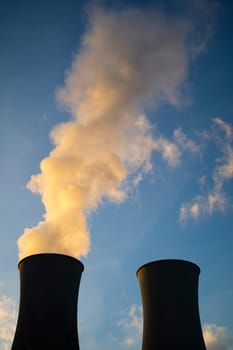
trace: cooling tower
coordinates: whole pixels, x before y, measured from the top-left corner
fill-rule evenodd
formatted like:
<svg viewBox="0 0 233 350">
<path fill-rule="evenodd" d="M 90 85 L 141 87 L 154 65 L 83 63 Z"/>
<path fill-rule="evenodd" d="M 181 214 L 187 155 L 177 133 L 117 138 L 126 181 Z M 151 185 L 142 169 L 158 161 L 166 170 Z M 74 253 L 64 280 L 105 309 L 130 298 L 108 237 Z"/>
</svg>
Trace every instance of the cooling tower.
<svg viewBox="0 0 233 350">
<path fill-rule="evenodd" d="M 162 260 L 146 264 L 139 268 L 137 272 L 141 291 L 143 310 L 143 331 L 142 350 L 206 350 L 201 328 L 198 303 L 198 281 L 200 270 L 198 266 L 190 262 L 181 260 Z"/>
<path fill-rule="evenodd" d="M 77 326 L 77 304 L 80 280 L 82 272 L 84 268 L 82 263 L 74 258 L 65 255 L 55 254 L 37 254 L 25 258 L 19 262 L 20 280 L 20 302 L 18 320 L 15 334 L 11 350 L 79 350 L 79 346 Z"/>
</svg>

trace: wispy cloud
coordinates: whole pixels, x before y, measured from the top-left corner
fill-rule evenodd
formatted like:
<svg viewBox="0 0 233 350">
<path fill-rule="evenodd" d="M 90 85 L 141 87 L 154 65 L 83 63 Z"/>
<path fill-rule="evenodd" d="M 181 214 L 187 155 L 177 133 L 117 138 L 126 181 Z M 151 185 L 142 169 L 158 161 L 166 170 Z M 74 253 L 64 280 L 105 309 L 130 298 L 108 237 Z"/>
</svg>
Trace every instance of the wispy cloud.
<svg viewBox="0 0 233 350">
<path fill-rule="evenodd" d="M 153 149 L 160 153 L 163 159 L 163 160 L 167 162 L 169 166 L 173 167 L 177 167 L 180 164 L 181 160 L 181 153 L 178 146 L 173 142 L 162 136 L 158 137 L 160 138 L 154 140 L 153 147 Z"/>
<path fill-rule="evenodd" d="M 196 219 L 203 215 L 209 215 L 216 211 L 224 212 L 226 210 L 229 201 L 224 191 L 224 186 L 227 181 L 233 178 L 233 130 L 232 125 L 223 121 L 221 118 L 215 118 L 212 122 L 212 127 L 210 132 L 204 132 L 209 138 L 205 137 L 209 142 L 212 141 L 215 143 L 216 149 L 215 166 L 209 179 L 205 174 L 198 181 L 202 188 L 204 188 L 204 184 L 213 183 L 207 191 L 197 195 L 191 200 L 182 204 L 180 210 L 180 220 L 182 223 L 186 222 L 189 218 Z"/>
<path fill-rule="evenodd" d="M 9 350 L 12 342 L 15 330 L 16 322 L 16 306 L 15 302 L 12 298 L 5 296 L 7 295 L 3 295 L 1 296 L 0 297 L 0 348 L 3 350 Z"/>
<path fill-rule="evenodd" d="M 194 197 L 191 201 L 183 203 L 181 206 L 180 211 L 180 220 L 183 224 L 184 223 L 189 219 L 191 218 L 196 220 L 202 215 L 209 215 L 213 213 L 215 211 L 219 211 L 224 212 L 225 209 L 227 204 L 227 199 L 225 195 L 225 194 L 220 191 L 217 191 L 213 190 L 213 192 L 208 193 L 205 195 L 198 195 Z"/>
<path fill-rule="evenodd" d="M 229 334 L 227 328 L 222 326 L 218 326 L 214 324 L 205 324 L 203 328 L 203 333 L 205 341 L 207 348 L 207 350 L 226 350 L 230 348 L 233 343 L 233 338 Z"/>
<path fill-rule="evenodd" d="M 143 324 L 142 307 L 135 304 L 133 304 L 128 311 L 126 316 L 120 320 L 117 324 L 118 324 L 118 326 L 122 327 L 123 331 L 125 334 L 125 336 L 122 342 L 126 347 L 131 347 L 139 343 L 141 340 L 143 328 Z"/>
<path fill-rule="evenodd" d="M 179 129 L 175 129 L 173 135 L 175 142 L 180 149 L 184 151 L 188 151 L 194 154 L 197 154 L 201 152 L 200 146 L 195 142 L 187 137 L 187 136 L 180 127 Z"/>
<path fill-rule="evenodd" d="M 184 152 L 188 152 L 194 155 L 196 154 L 200 154 L 201 150 L 199 146 L 196 142 L 188 137 L 181 128 L 179 128 L 174 130 L 172 139 L 165 138 L 163 135 L 158 135 L 154 137 L 152 145 L 154 151 L 156 151 L 160 154 L 162 158 L 170 167 L 175 168 L 181 164 L 182 160 L 182 156 Z"/>
</svg>

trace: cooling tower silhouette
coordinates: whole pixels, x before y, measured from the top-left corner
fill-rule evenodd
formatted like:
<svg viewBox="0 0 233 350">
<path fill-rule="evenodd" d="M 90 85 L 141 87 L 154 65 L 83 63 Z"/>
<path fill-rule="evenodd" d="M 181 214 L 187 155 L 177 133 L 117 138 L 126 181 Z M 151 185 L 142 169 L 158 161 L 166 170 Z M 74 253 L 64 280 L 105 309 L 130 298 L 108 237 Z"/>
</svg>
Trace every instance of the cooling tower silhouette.
<svg viewBox="0 0 233 350">
<path fill-rule="evenodd" d="M 79 346 L 77 326 L 77 304 L 80 280 L 84 267 L 82 263 L 74 258 L 65 255 L 55 254 L 37 254 L 25 258 L 20 261 L 18 266 L 20 273 L 20 305 L 17 326 L 11 350 L 79 350 Z"/>
<path fill-rule="evenodd" d="M 199 267 L 191 262 L 180 260 L 162 260 L 146 264 L 139 268 L 137 272 L 141 291 L 143 310 L 143 331 L 142 350 L 206 350 L 201 328 L 198 303 L 198 279 L 200 271 Z"/>
</svg>

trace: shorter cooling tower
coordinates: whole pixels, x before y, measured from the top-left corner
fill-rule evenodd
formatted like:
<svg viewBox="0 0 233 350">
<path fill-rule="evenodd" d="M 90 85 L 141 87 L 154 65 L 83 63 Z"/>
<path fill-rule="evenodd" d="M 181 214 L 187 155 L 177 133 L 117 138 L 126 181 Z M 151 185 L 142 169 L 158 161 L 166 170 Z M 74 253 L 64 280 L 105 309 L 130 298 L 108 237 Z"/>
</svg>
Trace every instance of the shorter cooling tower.
<svg viewBox="0 0 233 350">
<path fill-rule="evenodd" d="M 138 269 L 137 274 L 139 280 L 142 298 L 143 312 L 143 333 L 142 350 L 206 350 L 201 328 L 198 303 L 198 281 L 200 270 L 198 266 L 190 262 L 181 260 L 163 260 L 148 263 Z"/>
<path fill-rule="evenodd" d="M 79 350 L 79 345 L 77 327 L 77 304 L 80 280 L 82 272 L 84 268 L 82 263 L 74 258 L 65 255 L 55 254 L 37 254 L 25 258 L 19 262 L 20 280 L 20 305 L 17 326 L 11 350 Z"/>
</svg>

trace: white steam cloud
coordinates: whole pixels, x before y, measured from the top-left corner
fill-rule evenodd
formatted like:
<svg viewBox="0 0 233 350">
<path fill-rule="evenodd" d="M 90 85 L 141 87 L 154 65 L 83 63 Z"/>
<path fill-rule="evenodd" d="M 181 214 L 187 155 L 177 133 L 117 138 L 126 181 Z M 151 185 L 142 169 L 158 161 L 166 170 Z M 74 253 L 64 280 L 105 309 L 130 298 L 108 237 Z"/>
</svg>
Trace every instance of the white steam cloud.
<svg viewBox="0 0 233 350">
<path fill-rule="evenodd" d="M 27 186 L 31 191 L 40 195 L 45 208 L 44 220 L 35 227 L 26 229 L 18 242 L 20 259 L 31 254 L 48 252 L 65 254 L 77 257 L 88 254 L 90 243 L 87 219 L 87 215 L 98 207 L 104 199 L 119 203 L 125 200 L 129 188 L 138 183 L 151 168 L 150 158 L 153 150 L 160 152 L 164 160 L 173 167 L 180 163 L 181 143 L 171 142 L 162 136 L 153 139 L 151 125 L 144 113 L 148 107 L 156 108 L 164 102 L 179 106 L 182 101 L 182 86 L 187 76 L 189 57 L 201 52 L 202 43 L 196 40 L 194 21 L 172 17 L 156 11 L 131 9 L 116 11 L 94 8 L 89 13 L 88 28 L 83 38 L 81 48 L 67 74 L 64 87 L 58 90 L 58 100 L 73 115 L 71 121 L 57 125 L 50 133 L 54 148 L 47 158 L 41 161 L 39 174 L 32 176 Z M 174 137 L 182 143 L 186 149 L 196 151 L 194 144 L 190 143 L 181 132 L 177 131 Z"/>
</svg>

